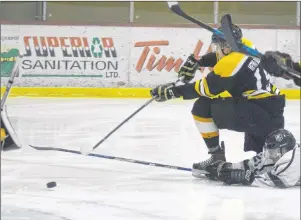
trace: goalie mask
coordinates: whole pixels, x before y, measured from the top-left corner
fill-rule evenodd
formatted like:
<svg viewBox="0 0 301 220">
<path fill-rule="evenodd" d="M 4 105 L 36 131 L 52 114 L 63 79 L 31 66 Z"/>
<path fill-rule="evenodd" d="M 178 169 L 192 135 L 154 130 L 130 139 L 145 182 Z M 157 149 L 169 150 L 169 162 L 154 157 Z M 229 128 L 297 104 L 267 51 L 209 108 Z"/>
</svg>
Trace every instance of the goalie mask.
<svg viewBox="0 0 301 220">
<path fill-rule="evenodd" d="M 268 135 L 266 139 L 265 144 L 263 148 L 263 156 L 272 160 L 276 163 L 284 154 L 291 150 L 293 150 L 296 145 L 296 141 L 292 133 L 285 129 L 280 129 L 275 131 Z"/>
</svg>

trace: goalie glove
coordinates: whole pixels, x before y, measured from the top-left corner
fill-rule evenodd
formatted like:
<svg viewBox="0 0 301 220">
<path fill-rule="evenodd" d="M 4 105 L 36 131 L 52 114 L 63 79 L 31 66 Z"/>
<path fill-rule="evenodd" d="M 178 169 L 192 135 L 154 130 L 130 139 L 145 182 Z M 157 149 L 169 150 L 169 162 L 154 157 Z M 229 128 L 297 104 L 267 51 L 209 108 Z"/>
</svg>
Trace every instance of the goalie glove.
<svg viewBox="0 0 301 220">
<path fill-rule="evenodd" d="M 159 102 L 163 102 L 168 100 L 171 99 L 178 98 L 181 96 L 177 90 L 177 89 L 174 83 L 167 83 L 169 84 L 164 84 L 157 87 L 151 90 L 150 93 L 152 97 L 156 97 L 155 100 Z"/>
<path fill-rule="evenodd" d="M 180 69 L 178 73 L 178 77 L 183 79 L 181 81 L 185 83 L 189 83 L 195 76 L 197 69 L 199 69 L 199 64 L 197 60 L 195 58 L 193 54 L 191 54 L 183 65 Z"/>
</svg>

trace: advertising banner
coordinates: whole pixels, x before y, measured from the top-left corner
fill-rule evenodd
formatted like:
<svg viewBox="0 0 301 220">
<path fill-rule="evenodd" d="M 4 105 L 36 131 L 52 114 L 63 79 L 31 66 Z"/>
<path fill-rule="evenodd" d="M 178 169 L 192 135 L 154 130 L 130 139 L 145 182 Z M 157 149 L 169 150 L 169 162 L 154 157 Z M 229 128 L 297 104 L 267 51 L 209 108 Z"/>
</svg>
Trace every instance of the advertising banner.
<svg viewBox="0 0 301 220">
<path fill-rule="evenodd" d="M 19 42 L 19 38 L 21 38 L 17 35 L 12 34 L 8 33 L 9 34 L 1 34 L 1 38 L 0 65 L 0 69 L 1 77 L 10 77 L 12 71 L 16 62 L 16 58 L 19 54 L 19 47 L 20 49 Z"/>
<path fill-rule="evenodd" d="M 204 29 L 194 28 L 133 28 L 132 34 L 133 34 L 135 41 L 131 43 L 131 62 L 130 77 L 131 87 L 141 83 L 147 87 L 152 87 L 167 82 L 174 82 L 177 78 L 177 73 L 180 67 L 190 54 L 194 54 L 197 58 L 211 51 L 210 43 L 212 34 Z M 300 50 L 295 47 L 300 44 L 299 30 L 287 30 L 243 29 L 243 34 L 247 39 L 251 40 L 259 51 L 263 52 L 270 50 L 278 50 L 289 53 L 296 60 L 300 59 Z M 292 80 L 286 80 L 279 78 L 271 77 L 271 82 L 280 88 L 297 88 Z M 201 68 L 196 74 L 195 80 L 199 79 L 210 71 L 210 68 Z"/>
<path fill-rule="evenodd" d="M 15 41 L 11 42 L 5 37 L 1 42 L 4 47 L 1 47 L 1 59 L 5 59 L 5 56 L 13 56 L 12 49 L 17 48 L 23 55 L 19 68 L 19 73 L 23 80 L 17 80 L 17 84 L 24 82 L 24 86 L 72 86 L 76 87 L 103 86 L 113 86 L 120 82 L 128 81 L 128 71 L 129 61 L 128 56 L 130 52 L 129 43 L 130 39 L 125 37 L 129 36 L 129 29 L 125 28 L 89 27 L 48 26 L 37 26 L 21 25 L 23 26 L 11 25 L 12 29 L 18 29 L 21 34 Z M 11 29 L 5 29 L 4 36 L 10 36 Z M 1 72 L 1 76 L 10 76 L 5 71 Z M 8 66 L 7 61 L 4 66 Z M 6 50 L 10 47 L 10 51 Z"/>
<path fill-rule="evenodd" d="M 203 29 L 195 28 L 142 27 L 78 26 L 27 25 L 1 25 L 1 82 L 5 83 L 10 75 L 16 57 L 19 52 L 24 54 L 19 67 L 19 75 L 15 82 L 15 86 L 32 87 L 151 87 L 164 83 L 175 81 L 178 77 L 177 72 L 190 54 L 199 57 L 211 51 L 211 33 Z M 264 52 L 268 50 L 278 50 L 289 53 L 296 60 L 300 59 L 300 30 L 252 29 L 243 29 L 243 35 L 254 43 L 259 51 Z M 297 88 L 292 81 L 272 77 L 272 82 L 280 88 Z M 210 68 L 201 68 L 196 74 L 195 80 L 201 78 L 211 70 Z"/>
<path fill-rule="evenodd" d="M 211 51 L 210 43 L 211 37 L 210 32 L 200 29 L 202 30 L 179 28 L 148 28 L 148 31 L 145 31 L 145 28 L 133 28 L 132 35 L 135 36 L 135 41 L 131 41 L 131 55 L 130 82 L 133 84 L 143 83 L 147 86 L 154 86 L 163 83 L 175 81 L 178 77 L 177 73 L 182 65 L 190 54 L 194 54 L 197 58 Z M 196 79 L 200 78 L 210 70 L 207 68 L 202 68 L 196 75 Z"/>
</svg>

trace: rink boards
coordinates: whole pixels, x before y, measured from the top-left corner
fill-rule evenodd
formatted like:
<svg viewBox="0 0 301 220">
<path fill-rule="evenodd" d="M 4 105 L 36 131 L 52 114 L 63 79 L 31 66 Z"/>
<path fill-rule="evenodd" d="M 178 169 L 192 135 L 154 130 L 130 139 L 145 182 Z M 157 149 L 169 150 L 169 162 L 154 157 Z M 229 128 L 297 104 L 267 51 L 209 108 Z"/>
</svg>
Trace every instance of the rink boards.
<svg viewBox="0 0 301 220">
<path fill-rule="evenodd" d="M 81 98 L 79 97 L 86 98 L 150 98 L 150 92 L 151 88 L 55 88 L 51 87 L 47 88 L 36 87 L 29 87 L 23 88 L 18 87 L 16 88 L 12 88 L 11 92 L 10 97 L 68 97 Z M 300 99 L 300 90 L 294 89 L 282 89 L 281 92 L 286 95 L 286 98 L 291 99 Z M 1 88 L 1 94 L 3 94 L 6 88 Z M 226 91 L 222 96 L 227 97 L 229 96 Z"/>
<path fill-rule="evenodd" d="M 161 84 L 176 81 L 179 68 L 191 53 L 197 56 L 201 56 L 211 51 L 210 43 L 211 33 L 205 30 L 193 27 L 172 27 L 94 26 L 40 25 L 1 25 L 1 94 L 9 78 L 18 51 L 24 55 L 20 60 L 19 73 L 15 80 L 11 96 L 58 97 L 134 97 L 141 98 L 150 97 L 149 89 Z M 253 41 L 256 46 L 260 51 L 277 50 L 291 54 L 295 60 L 300 60 L 300 40 L 299 29 L 251 29 L 244 27 L 243 32 L 245 37 Z M 294 85 L 293 81 L 271 78 L 271 82 L 283 91 L 289 98 L 300 99 L 300 89 Z M 209 72 L 210 68 L 204 68 L 198 71 L 194 80 L 201 78 Z"/>
</svg>

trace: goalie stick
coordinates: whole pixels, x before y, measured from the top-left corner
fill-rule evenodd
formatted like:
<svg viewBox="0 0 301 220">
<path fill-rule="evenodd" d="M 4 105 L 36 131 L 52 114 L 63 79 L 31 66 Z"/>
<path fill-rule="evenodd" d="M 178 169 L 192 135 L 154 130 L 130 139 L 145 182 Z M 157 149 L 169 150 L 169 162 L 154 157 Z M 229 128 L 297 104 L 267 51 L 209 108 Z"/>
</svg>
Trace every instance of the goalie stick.
<svg viewBox="0 0 301 220">
<path fill-rule="evenodd" d="M 164 168 L 172 169 L 176 170 L 187 171 L 191 172 L 192 169 L 178 166 L 169 165 L 158 163 L 156 163 L 145 161 L 131 159 L 120 157 L 111 156 L 99 154 L 91 153 L 86 156 L 88 156 L 100 158 L 115 160 L 132 163 L 144 165 L 148 166 L 152 166 Z M 37 150 L 42 151 L 57 151 L 75 154 L 79 154 L 80 156 L 81 152 L 79 151 L 66 149 L 62 148 L 50 147 L 41 147 L 29 145 L 31 147 Z"/>
<path fill-rule="evenodd" d="M 6 102 L 8 96 L 9 96 L 11 88 L 13 84 L 14 80 L 17 75 L 19 71 L 19 66 L 20 58 L 23 57 L 23 56 L 19 54 L 19 55 L 20 56 L 16 57 L 16 61 L 10 77 L 7 84 L 5 91 L 2 98 L 1 99 L 1 111 L 2 111 Z"/>
<path fill-rule="evenodd" d="M 167 1 L 167 3 L 171 11 L 172 11 L 176 14 L 209 31 L 215 34 L 220 38 L 228 41 L 224 33 L 218 30 L 213 28 L 206 24 L 193 18 L 184 12 L 180 7 L 178 2 L 176 1 Z M 232 41 L 232 45 L 230 44 L 232 40 L 228 39 L 230 40 L 229 44 L 234 47 L 232 49 L 238 52 L 246 54 L 255 57 L 260 58 L 264 55 L 257 50 L 249 47 L 239 42 L 234 41 L 236 45 L 234 45 Z M 282 67 L 286 70 L 292 75 L 300 79 L 300 74 L 291 68 L 281 65 L 281 67 Z"/>
<path fill-rule="evenodd" d="M 4 146 L 6 146 L 6 150 L 11 150 L 18 149 L 22 147 L 21 143 L 19 140 L 15 130 L 12 125 L 8 117 L 6 106 L 5 104 L 10 93 L 15 78 L 19 72 L 19 66 L 20 60 L 23 56 L 19 53 L 20 54 L 16 57 L 16 61 L 11 73 L 11 75 L 9 79 L 4 93 L 1 99 L 1 108 L 0 112 L 1 116 L 1 129 L 5 129 L 6 135 L 2 141 L 1 142 L 1 153 L 2 155 L 2 150 L 4 150 Z M 7 145 L 8 146 L 10 147 L 8 149 Z"/>
<path fill-rule="evenodd" d="M 234 51 L 244 53 L 248 55 L 243 49 L 241 45 L 243 45 L 242 44 L 236 41 L 233 35 L 234 31 L 233 33 L 232 24 L 233 26 L 231 15 L 229 14 L 225 14 L 221 19 L 221 24 L 224 35 L 226 40 Z M 284 65 L 278 61 L 282 59 L 282 58 L 278 56 L 277 60 L 277 64 L 283 69 L 287 71 L 291 76 L 296 77 L 300 79 L 300 73 L 289 67 Z M 258 58 L 262 58 L 264 55 L 258 52 Z"/>
</svg>

